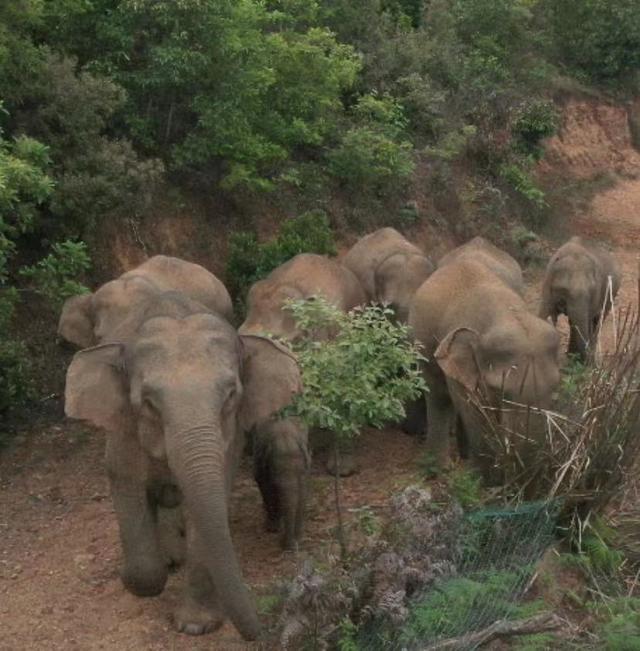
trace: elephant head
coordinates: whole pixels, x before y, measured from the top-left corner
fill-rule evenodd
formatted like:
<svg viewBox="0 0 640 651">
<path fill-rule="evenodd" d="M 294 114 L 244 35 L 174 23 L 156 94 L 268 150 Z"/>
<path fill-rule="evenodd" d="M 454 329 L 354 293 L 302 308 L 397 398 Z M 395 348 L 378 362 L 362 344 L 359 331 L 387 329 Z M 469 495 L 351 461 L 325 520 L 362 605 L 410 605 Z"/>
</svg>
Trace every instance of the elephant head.
<svg viewBox="0 0 640 651">
<path fill-rule="evenodd" d="M 222 282 L 202 266 L 177 258 L 157 254 L 134 269 L 103 285 L 94 293 L 70 298 L 64 304 L 58 326 L 58 335 L 82 348 L 106 342 L 126 339 L 137 326 L 138 313 L 135 308 L 148 299 L 164 292 L 177 291 L 229 320 L 233 317 L 231 299 Z"/>
<path fill-rule="evenodd" d="M 496 326 L 481 334 L 471 328 L 461 327 L 452 331 L 442 340 L 435 353 L 435 359 L 445 375 L 451 396 L 469 438 L 468 444 L 477 451 L 482 446 L 479 435 L 480 429 L 477 414 L 464 395 L 482 389 L 484 398 L 488 398 L 492 407 L 502 407 L 504 400 L 519 404 L 541 408 L 549 407 L 553 393 L 560 380 L 558 361 L 560 339 L 555 329 L 545 322 L 530 315 L 527 330 Z M 507 411 L 502 414 L 503 424 L 512 431 L 522 425 L 518 411 Z"/>
<path fill-rule="evenodd" d="M 242 334 L 268 334 L 285 338 L 291 341 L 296 339 L 299 333 L 294 317 L 291 311 L 285 308 L 287 301 L 304 299 L 304 295 L 301 291 L 290 285 L 275 283 L 267 279 L 256 282 L 248 292 L 247 303 L 249 307 L 247 317 L 238 330 Z"/>
<path fill-rule="evenodd" d="M 88 348 L 109 339 L 118 340 L 124 339 L 129 328 L 126 324 L 131 318 L 135 306 L 160 293 L 154 283 L 145 277 L 134 275 L 129 275 L 103 284 L 96 292 L 70 298 L 64 304 L 58 325 L 58 335 L 81 348 Z"/>
<path fill-rule="evenodd" d="M 65 410 L 68 416 L 89 421 L 106 430 L 108 435 L 133 437 L 149 458 L 166 462 L 182 494 L 187 512 L 206 549 L 205 564 L 213 581 L 222 606 L 245 639 L 255 639 L 259 627 L 255 608 L 243 580 L 231 539 L 228 521 L 228 499 L 234 468 L 242 448 L 243 433 L 286 405 L 301 388 L 297 364 L 285 348 L 259 337 L 239 337 L 227 321 L 203 309 L 180 317 L 158 315 L 146 320 L 126 344 L 112 343 L 81 351 L 75 355 L 67 374 Z M 127 577 L 135 585 L 136 575 Z"/>
<path fill-rule="evenodd" d="M 416 253 L 401 251 L 392 254 L 382 260 L 376 268 L 374 273 L 375 297 L 381 303 L 389 305 L 393 311 L 398 322 L 407 323 L 409 310 L 414 294 L 420 286 L 431 274 L 434 270 L 434 266 L 428 258 L 421 253 Z"/>
</svg>

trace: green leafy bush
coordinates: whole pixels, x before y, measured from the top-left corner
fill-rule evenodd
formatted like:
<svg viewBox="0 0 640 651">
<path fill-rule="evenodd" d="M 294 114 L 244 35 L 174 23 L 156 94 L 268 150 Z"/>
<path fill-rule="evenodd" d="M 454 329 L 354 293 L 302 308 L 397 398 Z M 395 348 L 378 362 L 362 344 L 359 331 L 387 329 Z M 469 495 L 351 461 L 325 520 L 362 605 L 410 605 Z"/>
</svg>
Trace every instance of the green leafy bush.
<svg viewBox="0 0 640 651">
<path fill-rule="evenodd" d="M 90 260 L 85 242 L 79 242 L 65 241 L 53 244 L 51 253 L 34 265 L 22 267 L 19 272 L 21 276 L 29 280 L 33 288 L 45 297 L 55 308 L 60 308 L 65 300 L 72 296 L 88 292 L 87 288 L 76 280 L 90 268 Z"/>
<path fill-rule="evenodd" d="M 259 243 L 255 234 L 246 232 L 236 232 L 231 235 L 226 270 L 226 277 L 230 290 L 237 300 L 242 302 L 251 284 L 266 276 L 274 269 L 296 255 L 304 252 L 332 255 L 336 253 L 334 237 L 326 214 L 321 211 L 311 211 L 284 222 L 276 239 L 265 243 Z"/>
<path fill-rule="evenodd" d="M 385 134 L 368 127 L 356 127 L 347 131 L 338 147 L 329 153 L 329 171 L 336 177 L 352 186 L 369 190 L 388 191 L 407 180 L 415 169 L 412 154 L 413 146 L 408 142 L 396 142 Z"/>
<path fill-rule="evenodd" d="M 418 397 L 426 388 L 419 365 L 421 358 L 416 344 L 410 341 L 407 326 L 395 324 L 388 319 L 390 311 L 378 306 L 369 307 L 346 314 L 319 298 L 313 301 L 293 301 L 289 306 L 303 335 L 294 348 L 302 370 L 304 392 L 296 398 L 291 411 L 310 426 L 329 430 L 335 433 L 339 441 L 349 440 L 357 436 L 365 426 L 381 427 L 390 422 L 397 422 L 405 416 L 404 405 L 409 401 Z M 317 331 L 336 333 L 332 338 L 319 340 L 316 336 Z"/>
<path fill-rule="evenodd" d="M 614 81 L 631 72 L 636 71 L 640 65 L 640 14 L 636 0 L 545 0 L 542 5 L 545 13 L 550 18 L 555 44 L 565 62 L 583 75 L 601 81 Z"/>
<path fill-rule="evenodd" d="M 517 112 L 517 116 L 512 127 L 512 133 L 515 138 L 515 145 L 521 153 L 533 156 L 535 160 L 541 159 L 544 152 L 540 144 L 541 139 L 549 137 L 555 133 L 558 125 L 558 113 L 552 102 L 541 100 L 537 100 L 522 105 Z"/>
</svg>

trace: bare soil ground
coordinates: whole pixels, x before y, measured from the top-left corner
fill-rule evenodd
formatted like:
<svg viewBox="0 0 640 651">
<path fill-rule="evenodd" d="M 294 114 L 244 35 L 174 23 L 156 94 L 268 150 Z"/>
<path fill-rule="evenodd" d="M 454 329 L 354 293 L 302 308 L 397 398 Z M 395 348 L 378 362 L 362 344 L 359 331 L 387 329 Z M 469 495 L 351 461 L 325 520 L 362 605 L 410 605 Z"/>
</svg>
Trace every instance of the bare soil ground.
<svg viewBox="0 0 640 651">
<path fill-rule="evenodd" d="M 114 650 L 249 649 L 229 623 L 215 633 L 198 638 L 178 634 L 173 630 L 169 615 L 180 594 L 181 576 L 172 576 L 164 593 L 155 599 L 138 599 L 124 590 L 118 577 L 119 549 L 117 528 L 102 463 L 103 437 L 76 424 L 62 422 L 22 436 L 0 457 L 0 650 Z M 587 212 L 574 218 L 568 230 L 609 243 L 615 249 L 624 271 L 619 303 L 637 302 L 637 259 L 640 248 L 640 178 L 640 156 L 631 148 L 626 123 L 620 109 L 579 104 L 569 108 L 562 132 L 550 143 L 548 164 L 573 168 L 579 177 L 607 170 L 620 175 L 618 183 L 595 198 Z M 274 582 L 292 576 L 307 556 L 322 557 L 335 553 L 332 483 L 323 470 L 322 456 L 314 460 L 307 530 L 302 550 L 296 555 L 281 553 L 276 536 L 264 532 L 261 502 L 246 460 L 241 469 L 233 492 L 232 531 L 246 579 L 258 596 L 272 593 Z M 342 481 L 344 504 L 352 520 L 357 520 L 357 509 L 368 505 L 375 513 L 383 513 L 388 496 L 397 488 L 421 480 L 418 465 L 421 443 L 393 429 L 382 431 L 370 430 L 363 435 L 359 449 L 361 472 Z M 537 300 L 541 272 L 532 274 L 529 298 L 533 308 Z"/>
</svg>

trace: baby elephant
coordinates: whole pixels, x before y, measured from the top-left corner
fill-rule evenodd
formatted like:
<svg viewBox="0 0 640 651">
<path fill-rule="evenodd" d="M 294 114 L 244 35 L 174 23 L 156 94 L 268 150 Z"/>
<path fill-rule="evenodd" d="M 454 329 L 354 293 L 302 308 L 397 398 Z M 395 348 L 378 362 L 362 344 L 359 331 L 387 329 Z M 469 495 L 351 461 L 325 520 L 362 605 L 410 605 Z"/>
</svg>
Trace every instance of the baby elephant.
<svg viewBox="0 0 640 651">
<path fill-rule="evenodd" d="M 570 336 L 568 352 L 578 355 L 580 359 L 584 360 L 589 349 L 593 344 L 601 319 L 605 319 L 620 286 L 620 272 L 617 264 L 612 255 L 603 249 L 587 242 L 580 237 L 574 236 L 558 250 L 549 261 L 543 285 L 540 317 L 545 319 L 550 316 L 555 325 L 559 314 L 567 315 L 570 326 Z M 611 281 L 611 294 L 607 292 Z"/>
<path fill-rule="evenodd" d="M 310 460 L 308 447 L 308 430 L 304 424 L 294 418 L 281 419 L 273 418 L 256 427 L 254 443 L 254 476 L 262 496 L 266 513 L 267 530 L 277 532 L 282 524 L 283 528 L 282 547 L 287 550 L 294 550 L 299 543 L 302 534 Z"/>
</svg>

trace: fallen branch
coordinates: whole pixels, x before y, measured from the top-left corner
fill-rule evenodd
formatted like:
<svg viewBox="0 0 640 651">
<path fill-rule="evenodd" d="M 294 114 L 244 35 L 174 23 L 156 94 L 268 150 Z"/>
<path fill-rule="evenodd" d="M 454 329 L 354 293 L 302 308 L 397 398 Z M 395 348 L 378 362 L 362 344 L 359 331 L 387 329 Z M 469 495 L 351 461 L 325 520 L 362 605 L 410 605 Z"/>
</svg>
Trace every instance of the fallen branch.
<svg viewBox="0 0 640 651">
<path fill-rule="evenodd" d="M 554 630 L 565 626 L 566 622 L 553 613 L 544 613 L 522 620 L 511 621 L 505 620 L 500 620 L 483 630 L 458 637 L 445 640 L 424 648 L 423 651 L 463 650 L 477 647 L 499 637 L 504 637 L 537 633 Z"/>
</svg>

